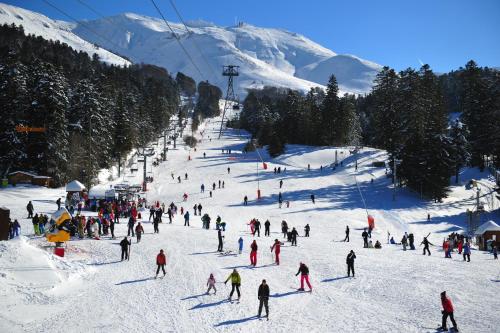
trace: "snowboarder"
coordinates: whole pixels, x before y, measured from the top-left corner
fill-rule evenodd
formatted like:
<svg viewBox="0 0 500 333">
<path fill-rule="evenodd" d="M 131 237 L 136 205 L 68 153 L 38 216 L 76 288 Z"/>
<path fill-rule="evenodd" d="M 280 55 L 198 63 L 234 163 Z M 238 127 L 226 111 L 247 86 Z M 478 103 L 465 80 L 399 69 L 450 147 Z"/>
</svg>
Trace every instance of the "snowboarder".
<svg viewBox="0 0 500 333">
<path fill-rule="evenodd" d="M 245 194 L 244 199 L 244 206 L 247 206 L 248 204 L 248 198 Z"/>
<path fill-rule="evenodd" d="M 266 318 L 270 317 L 269 316 L 269 311 L 268 302 L 270 294 L 270 289 L 266 282 L 266 280 L 264 279 L 258 289 L 258 295 L 259 305 L 258 316 L 260 319 L 261 315 L 263 306 L 264 306 L 266 313 Z"/>
<path fill-rule="evenodd" d="M 239 252 L 239 254 L 241 254 L 243 250 L 243 239 L 241 236 L 238 240 Z"/>
<path fill-rule="evenodd" d="M 275 255 L 275 261 L 276 265 L 279 265 L 280 263 L 279 254 L 280 256 L 280 250 L 281 244 L 278 239 L 275 239 L 275 241 L 271 248 L 271 251 L 272 253 L 274 249 Z"/>
<path fill-rule="evenodd" d="M 129 260 L 129 253 L 128 249 L 131 244 L 131 240 L 127 240 L 129 239 L 127 237 L 123 237 L 125 238 L 120 242 L 121 250 L 121 261 L 123 261 L 125 259 Z"/>
<path fill-rule="evenodd" d="M 356 256 L 353 250 L 351 250 L 347 256 L 346 261 L 347 266 L 348 270 L 348 277 L 350 277 L 350 273 L 352 272 L 352 276 L 354 277 L 355 276 L 354 265 L 354 261 L 356 258 Z"/>
<path fill-rule="evenodd" d="M 228 277 L 224 283 L 227 284 L 228 281 L 231 280 L 232 288 L 232 289 L 229 296 L 229 300 L 231 301 L 232 296 L 235 290 L 236 289 L 238 297 L 238 302 L 241 296 L 239 286 L 240 288 L 241 282 L 241 278 L 239 274 L 235 268 L 233 271 Z"/>
<path fill-rule="evenodd" d="M 219 228 L 218 233 L 218 250 L 216 251 L 221 252 L 223 251 L 223 239 L 224 235 L 223 237 L 222 232 Z"/>
<path fill-rule="evenodd" d="M 447 318 L 450 317 L 450 319 L 453 325 L 454 330 L 458 333 L 458 328 L 454 318 L 454 310 L 453 305 L 451 301 L 451 299 L 446 296 L 446 291 L 441 292 L 441 303 L 443 308 L 442 313 L 442 323 L 441 327 L 437 328 L 440 330 L 447 331 Z"/>
<path fill-rule="evenodd" d="M 468 242 L 467 241 L 463 247 L 463 259 L 465 262 L 467 257 L 467 262 L 470 262 L 470 258 L 471 250 L 470 243 Z"/>
<path fill-rule="evenodd" d="M 26 208 L 28 212 L 28 218 L 33 218 L 33 210 L 34 210 L 33 206 L 32 201 L 29 201 L 29 202 L 26 207 Z"/>
<path fill-rule="evenodd" d="M 215 295 L 217 291 L 215 286 L 216 282 L 216 281 L 212 273 L 211 273 L 207 281 L 208 290 L 207 290 L 206 294 L 210 294 L 209 293 L 212 288 L 214 291 L 214 295 Z"/>
<path fill-rule="evenodd" d="M 255 239 L 252 243 L 251 246 L 250 259 L 251 265 L 255 267 L 257 263 L 257 253 L 258 247 Z"/>
<path fill-rule="evenodd" d="M 301 262 L 297 273 L 296 274 L 297 277 L 300 273 L 301 275 L 301 287 L 297 290 L 302 291 L 304 291 L 304 279 L 307 284 L 311 292 L 312 292 L 312 287 L 309 281 L 309 270 L 307 266 L 303 263 Z"/>
<path fill-rule="evenodd" d="M 189 226 L 189 211 L 186 211 L 185 215 L 184 213 L 184 218 L 185 222 L 184 226 Z"/>
<path fill-rule="evenodd" d="M 344 241 L 345 242 L 349 242 L 349 233 L 350 231 L 349 226 L 346 226 L 345 234 L 346 234 Z"/>
<path fill-rule="evenodd" d="M 363 247 L 366 248 L 368 247 L 368 233 L 366 229 L 367 228 L 365 228 L 362 234 L 362 236 L 364 243 Z"/>
<path fill-rule="evenodd" d="M 291 240 L 292 246 L 297 246 L 297 239 L 298 233 L 294 226 L 291 232 Z"/>
<path fill-rule="evenodd" d="M 270 236 L 270 221 L 268 220 L 266 220 L 264 224 L 265 228 L 265 236 Z"/>
<path fill-rule="evenodd" d="M 434 245 L 428 241 L 427 237 L 424 237 L 423 241 L 421 242 L 421 246 L 422 244 L 424 245 L 423 254 L 424 256 L 427 250 L 429 257 L 431 254 L 431 253 L 429 249 L 429 245 Z"/>
<path fill-rule="evenodd" d="M 161 268 L 162 272 L 163 270 L 163 276 L 167 275 L 166 274 L 165 268 L 166 262 L 166 257 L 163 250 L 162 248 L 156 258 L 157 268 L 155 279 L 157 278 Z"/>
<path fill-rule="evenodd" d="M 145 232 L 144 231 L 143 227 L 140 222 L 138 222 L 138 224 L 135 228 L 136 235 L 137 239 L 137 243 L 139 243 L 141 239 L 141 235 Z"/>
<path fill-rule="evenodd" d="M 307 225 L 304 227 L 305 235 L 305 237 L 309 237 L 310 228 L 309 224 L 305 224 Z"/>
<path fill-rule="evenodd" d="M 315 203 L 315 195 L 313 194 L 312 193 L 310 197 L 312 202 L 314 205 Z"/>
</svg>

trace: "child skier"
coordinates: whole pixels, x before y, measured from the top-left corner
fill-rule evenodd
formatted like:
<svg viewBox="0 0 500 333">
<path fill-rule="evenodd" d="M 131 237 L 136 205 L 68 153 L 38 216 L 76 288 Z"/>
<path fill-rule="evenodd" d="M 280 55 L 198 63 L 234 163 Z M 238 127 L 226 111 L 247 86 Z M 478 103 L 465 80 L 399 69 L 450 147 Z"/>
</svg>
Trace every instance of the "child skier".
<svg viewBox="0 0 500 333">
<path fill-rule="evenodd" d="M 212 288 L 214 291 L 214 295 L 215 295 L 217 290 L 216 289 L 215 285 L 216 281 L 212 273 L 211 273 L 209 278 L 208 279 L 207 283 L 208 289 L 206 293 L 206 294 L 210 294 L 209 293 Z"/>
</svg>

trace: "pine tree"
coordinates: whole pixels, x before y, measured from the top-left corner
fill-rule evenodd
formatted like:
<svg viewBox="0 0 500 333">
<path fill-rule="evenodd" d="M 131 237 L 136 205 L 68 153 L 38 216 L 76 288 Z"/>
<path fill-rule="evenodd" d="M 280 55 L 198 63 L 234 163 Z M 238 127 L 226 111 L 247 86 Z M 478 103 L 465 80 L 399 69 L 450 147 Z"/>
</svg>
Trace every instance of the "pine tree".
<svg viewBox="0 0 500 333">
<path fill-rule="evenodd" d="M 334 145 L 336 141 L 337 135 L 339 128 L 337 127 L 342 125 L 337 123 L 336 124 L 336 119 L 339 106 L 338 90 L 338 86 L 337 81 L 334 75 L 331 75 L 328 83 L 325 97 L 323 101 L 321 109 L 322 113 L 322 137 L 326 145 Z"/>
<path fill-rule="evenodd" d="M 468 150 L 468 144 L 467 140 L 468 132 L 466 128 L 457 118 L 452 124 L 449 131 L 449 135 L 451 142 L 451 146 L 450 157 L 453 162 L 455 174 L 455 183 L 458 184 L 459 180 L 459 174 L 460 168 L 466 165 L 470 158 L 470 154 Z"/>
</svg>

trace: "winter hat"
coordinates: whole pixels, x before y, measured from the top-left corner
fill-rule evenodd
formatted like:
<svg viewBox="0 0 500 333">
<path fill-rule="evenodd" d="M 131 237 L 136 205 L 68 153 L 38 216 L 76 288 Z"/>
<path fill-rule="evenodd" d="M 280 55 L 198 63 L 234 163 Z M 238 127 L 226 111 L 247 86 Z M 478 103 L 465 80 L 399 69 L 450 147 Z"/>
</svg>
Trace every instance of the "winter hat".
<svg viewBox="0 0 500 333">
<path fill-rule="evenodd" d="M 163 253 L 164 252 L 162 248 L 160 251 L 160 253 Z"/>
<path fill-rule="evenodd" d="M 441 296 L 444 297 L 446 296 L 446 291 L 442 291 L 444 292 L 441 292 Z"/>
</svg>

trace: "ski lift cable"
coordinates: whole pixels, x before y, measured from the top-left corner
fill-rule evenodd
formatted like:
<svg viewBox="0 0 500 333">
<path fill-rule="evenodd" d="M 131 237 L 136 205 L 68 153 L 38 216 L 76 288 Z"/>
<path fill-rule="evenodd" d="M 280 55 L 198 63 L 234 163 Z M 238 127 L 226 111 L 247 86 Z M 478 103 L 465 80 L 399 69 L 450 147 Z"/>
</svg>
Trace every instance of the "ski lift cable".
<svg viewBox="0 0 500 333">
<path fill-rule="evenodd" d="M 213 67 L 210 63 L 205 56 L 204 52 L 202 52 L 198 45 L 198 44 L 193 38 L 192 42 L 196 48 L 199 53 L 202 57 L 204 61 L 208 66 L 208 67 L 214 76 L 214 77 L 218 77 Z M 189 35 L 191 32 L 188 28 L 183 19 L 173 0 L 169 0 L 169 1 L 177 16 L 185 28 Z"/>
<path fill-rule="evenodd" d="M 357 180 L 356 175 L 353 175 L 354 179 L 360 195 L 365 208 L 365 210 L 368 217 L 369 215 L 369 214 L 365 200 L 361 190 L 359 184 Z"/>
<path fill-rule="evenodd" d="M 152 3 L 169 29 L 172 33 L 176 40 L 179 44 L 182 49 L 187 56 L 188 58 L 199 74 L 202 79 L 204 76 L 201 71 L 195 63 L 193 59 L 187 50 L 181 42 L 179 37 L 172 28 L 157 5 L 155 1 L 156 0 L 151 0 Z"/>
<path fill-rule="evenodd" d="M 78 20 L 64 11 L 47 0 L 41 0 L 46 4 L 62 14 L 67 17 L 71 20 L 80 25 L 87 30 L 101 39 L 112 44 L 118 49 L 122 48 L 117 44 L 111 40 L 104 36 L 98 33 L 86 24 Z M 114 53 L 98 45 L 98 47 L 99 47 L 105 50 L 114 54 Z"/>
</svg>

